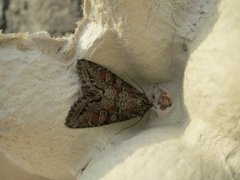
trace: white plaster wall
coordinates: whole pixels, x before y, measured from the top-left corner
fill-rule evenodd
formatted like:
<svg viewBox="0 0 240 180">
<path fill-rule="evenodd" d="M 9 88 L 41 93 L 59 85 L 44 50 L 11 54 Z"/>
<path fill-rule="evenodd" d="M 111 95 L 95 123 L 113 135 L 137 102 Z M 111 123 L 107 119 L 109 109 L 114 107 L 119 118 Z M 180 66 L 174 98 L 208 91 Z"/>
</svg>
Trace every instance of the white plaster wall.
<svg viewBox="0 0 240 180">
<path fill-rule="evenodd" d="M 25 171 L 20 167 L 16 165 L 15 164 L 10 162 L 4 155 L 0 154 L 0 168 L 1 180 L 17 180 L 21 179 L 26 180 L 50 180 L 47 178 L 41 177 L 34 174 L 31 174 Z"/>
<path fill-rule="evenodd" d="M 240 54 L 239 50 L 240 44 L 240 25 L 239 20 L 240 16 L 239 12 L 240 8 L 240 3 L 236 1 L 223 1 L 219 9 L 219 18 L 213 30 L 206 40 L 202 43 L 192 55 L 186 70 L 185 85 L 184 92 L 185 100 L 191 120 L 191 122 L 186 131 L 184 138 L 187 144 L 198 149 L 204 156 L 207 155 L 216 162 L 221 165 L 228 174 L 228 179 L 240 179 L 240 148 L 239 144 L 240 136 L 240 96 L 239 94 L 240 86 L 239 82 L 240 78 Z"/>
<path fill-rule="evenodd" d="M 39 175 L 52 179 L 80 179 L 221 179 L 239 179 L 239 132 L 238 103 L 237 84 L 238 64 L 239 30 L 237 24 L 239 5 L 236 1 L 231 2 L 223 1 L 220 7 L 220 17 L 211 34 L 203 41 L 204 37 L 211 31 L 218 14 L 218 1 L 153 1 L 120 0 L 115 3 L 109 0 L 93 1 L 85 1 L 85 19 L 80 23 L 74 35 L 69 39 L 52 39 L 44 33 L 30 34 L 0 35 L 0 42 L 0 142 L 0 152 L 12 162 L 30 173 Z M 79 95 L 80 82 L 77 76 L 75 67 L 76 59 L 82 57 L 87 58 L 107 67 L 128 81 L 124 73 L 125 72 L 143 86 L 148 94 L 157 93 L 155 86 L 160 86 L 170 91 L 174 100 L 174 106 L 169 112 L 163 113 L 154 108 L 146 114 L 145 118 L 134 127 L 115 135 L 116 132 L 133 123 L 132 121 L 96 128 L 72 130 L 64 126 L 64 121 L 70 107 Z M 193 51 L 186 73 L 184 92 L 186 109 L 184 105 L 182 89 L 186 62 Z M 83 172 L 81 170 L 88 164 Z M 205 58 L 209 60 L 206 64 Z"/>
<path fill-rule="evenodd" d="M 185 101 L 193 120 L 196 118 L 201 119 L 228 136 L 232 137 L 234 139 L 239 140 L 240 131 L 239 127 L 240 109 L 239 102 L 240 104 L 240 96 L 239 94 L 240 86 L 239 82 L 240 78 L 239 74 L 240 66 L 240 54 L 238 50 L 240 46 L 240 23 L 238 22 L 240 6 L 240 2 L 234 1 L 230 2 L 224 1 L 221 5 L 219 11 L 220 13 L 218 21 L 210 35 L 208 37 L 198 48 L 192 55 L 186 70 L 185 87 Z"/>
<path fill-rule="evenodd" d="M 76 0 L 60 0 L 62 1 L 56 0 L 47 1 L 43 0 L 26 0 L 22 1 L 16 0 L 11 0 L 6 13 L 7 26 L 5 32 L 8 33 L 27 32 L 31 33 L 40 31 L 44 30 L 51 34 L 55 36 L 61 36 L 69 34 L 75 30 L 75 24 L 78 19 L 82 17 L 82 13 L 80 4 L 80 1 Z"/>
</svg>

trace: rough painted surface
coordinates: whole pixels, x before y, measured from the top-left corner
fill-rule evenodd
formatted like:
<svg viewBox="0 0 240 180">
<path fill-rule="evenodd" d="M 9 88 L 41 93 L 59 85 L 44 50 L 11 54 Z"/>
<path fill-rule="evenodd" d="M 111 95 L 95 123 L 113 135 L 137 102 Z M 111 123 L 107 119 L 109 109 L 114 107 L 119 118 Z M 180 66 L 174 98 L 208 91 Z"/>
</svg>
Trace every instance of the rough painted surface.
<svg viewBox="0 0 240 180">
<path fill-rule="evenodd" d="M 35 180 L 48 180 L 50 179 L 46 178 L 34 175 L 35 174 L 31 174 L 23 170 L 21 167 L 14 164 L 9 161 L 8 158 L 1 154 L 0 155 L 0 168 L 1 180 Z"/>
<path fill-rule="evenodd" d="M 82 0 L 64 0 L 60 1 L 56 0 L 47 1 L 43 0 L 26 0 L 22 1 L 16 0 L 2 0 L 1 3 L 3 5 L 1 17 L 0 27 L 2 27 L 5 33 L 30 32 L 29 33 L 37 32 L 43 30 L 48 31 L 50 35 L 57 36 L 61 36 L 73 33 L 76 27 L 76 23 L 82 16 L 82 8 L 81 6 Z"/>
<path fill-rule="evenodd" d="M 239 12 L 240 6 L 238 2 L 223 1 L 220 7 L 220 16 L 212 32 L 200 46 L 198 45 L 212 28 L 217 16 L 217 1 L 208 0 L 196 1 L 146 1 L 122 0 L 112 4 L 112 0 L 93 1 L 86 1 L 85 14 L 87 18 L 78 27 L 74 36 L 70 40 L 61 39 L 57 40 L 49 38 L 45 33 L 34 34 L 0 35 L 0 42 L 0 108 L 0 150 L 3 155 L 20 167 L 32 174 L 36 174 L 53 179 L 89 179 L 160 179 L 212 179 L 239 179 L 240 175 L 239 140 L 239 85 L 237 84 L 239 75 L 239 27 L 237 23 L 240 16 Z M 161 111 L 156 107 L 137 125 L 117 135 L 113 134 L 131 123 L 114 124 L 110 127 L 102 127 L 95 129 L 74 130 L 67 128 L 64 124 L 66 115 L 70 106 L 77 98 L 80 86 L 75 68 L 76 59 L 85 57 L 110 69 L 119 76 L 125 79 L 124 72 L 141 84 L 147 93 L 154 93 L 156 98 L 160 97 L 160 86 L 170 91 L 174 101 L 173 107 L 165 113 Z M 183 98 L 183 84 L 185 68 L 188 57 L 193 54 L 187 68 L 184 88 L 185 108 Z"/>
</svg>

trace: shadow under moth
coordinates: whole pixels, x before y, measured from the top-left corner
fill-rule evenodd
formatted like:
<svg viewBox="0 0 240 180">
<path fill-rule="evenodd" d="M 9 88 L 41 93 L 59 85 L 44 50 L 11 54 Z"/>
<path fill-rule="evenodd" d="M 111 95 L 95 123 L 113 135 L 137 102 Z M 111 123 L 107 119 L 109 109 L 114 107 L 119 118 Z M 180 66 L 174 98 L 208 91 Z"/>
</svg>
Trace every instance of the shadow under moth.
<svg viewBox="0 0 240 180">
<path fill-rule="evenodd" d="M 76 66 L 78 75 L 82 83 L 81 89 L 82 91 L 82 97 L 79 97 L 77 101 L 73 105 L 70 110 L 66 119 L 65 125 L 71 128 L 81 128 L 94 127 L 106 125 L 123 121 L 129 120 L 138 116 L 143 117 L 146 111 L 153 106 L 151 102 L 148 99 L 145 93 L 138 90 L 110 71 L 103 67 L 97 64 L 87 60 L 83 59 L 79 59 Z"/>
</svg>

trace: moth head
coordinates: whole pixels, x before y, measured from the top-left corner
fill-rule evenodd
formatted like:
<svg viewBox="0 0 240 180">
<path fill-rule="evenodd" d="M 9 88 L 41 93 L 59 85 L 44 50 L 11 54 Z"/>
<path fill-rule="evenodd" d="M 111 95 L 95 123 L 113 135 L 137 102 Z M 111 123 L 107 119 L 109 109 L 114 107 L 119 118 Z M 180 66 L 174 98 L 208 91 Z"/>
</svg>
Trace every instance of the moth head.
<svg viewBox="0 0 240 180">
<path fill-rule="evenodd" d="M 145 94 L 143 94 L 143 95 L 140 99 L 139 106 L 141 106 L 143 110 L 143 116 L 144 114 L 147 110 L 153 106 L 154 105 L 150 102 Z"/>
</svg>

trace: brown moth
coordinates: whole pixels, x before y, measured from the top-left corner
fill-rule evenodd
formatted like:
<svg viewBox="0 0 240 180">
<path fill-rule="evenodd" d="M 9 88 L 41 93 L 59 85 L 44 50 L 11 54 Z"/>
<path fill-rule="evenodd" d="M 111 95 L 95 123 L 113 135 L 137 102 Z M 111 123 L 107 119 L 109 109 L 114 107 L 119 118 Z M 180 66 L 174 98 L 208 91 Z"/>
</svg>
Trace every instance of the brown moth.
<svg viewBox="0 0 240 180">
<path fill-rule="evenodd" d="M 66 119 L 65 125 L 71 128 L 81 128 L 101 126 L 128 120 L 134 118 L 138 116 L 142 117 L 148 109 L 154 106 L 149 101 L 145 93 L 139 91 L 135 88 L 113 73 L 105 68 L 97 64 L 87 60 L 83 59 L 79 59 L 76 66 L 79 77 L 82 83 L 81 89 L 83 96 L 78 99 L 73 105 L 70 110 Z"/>
</svg>

